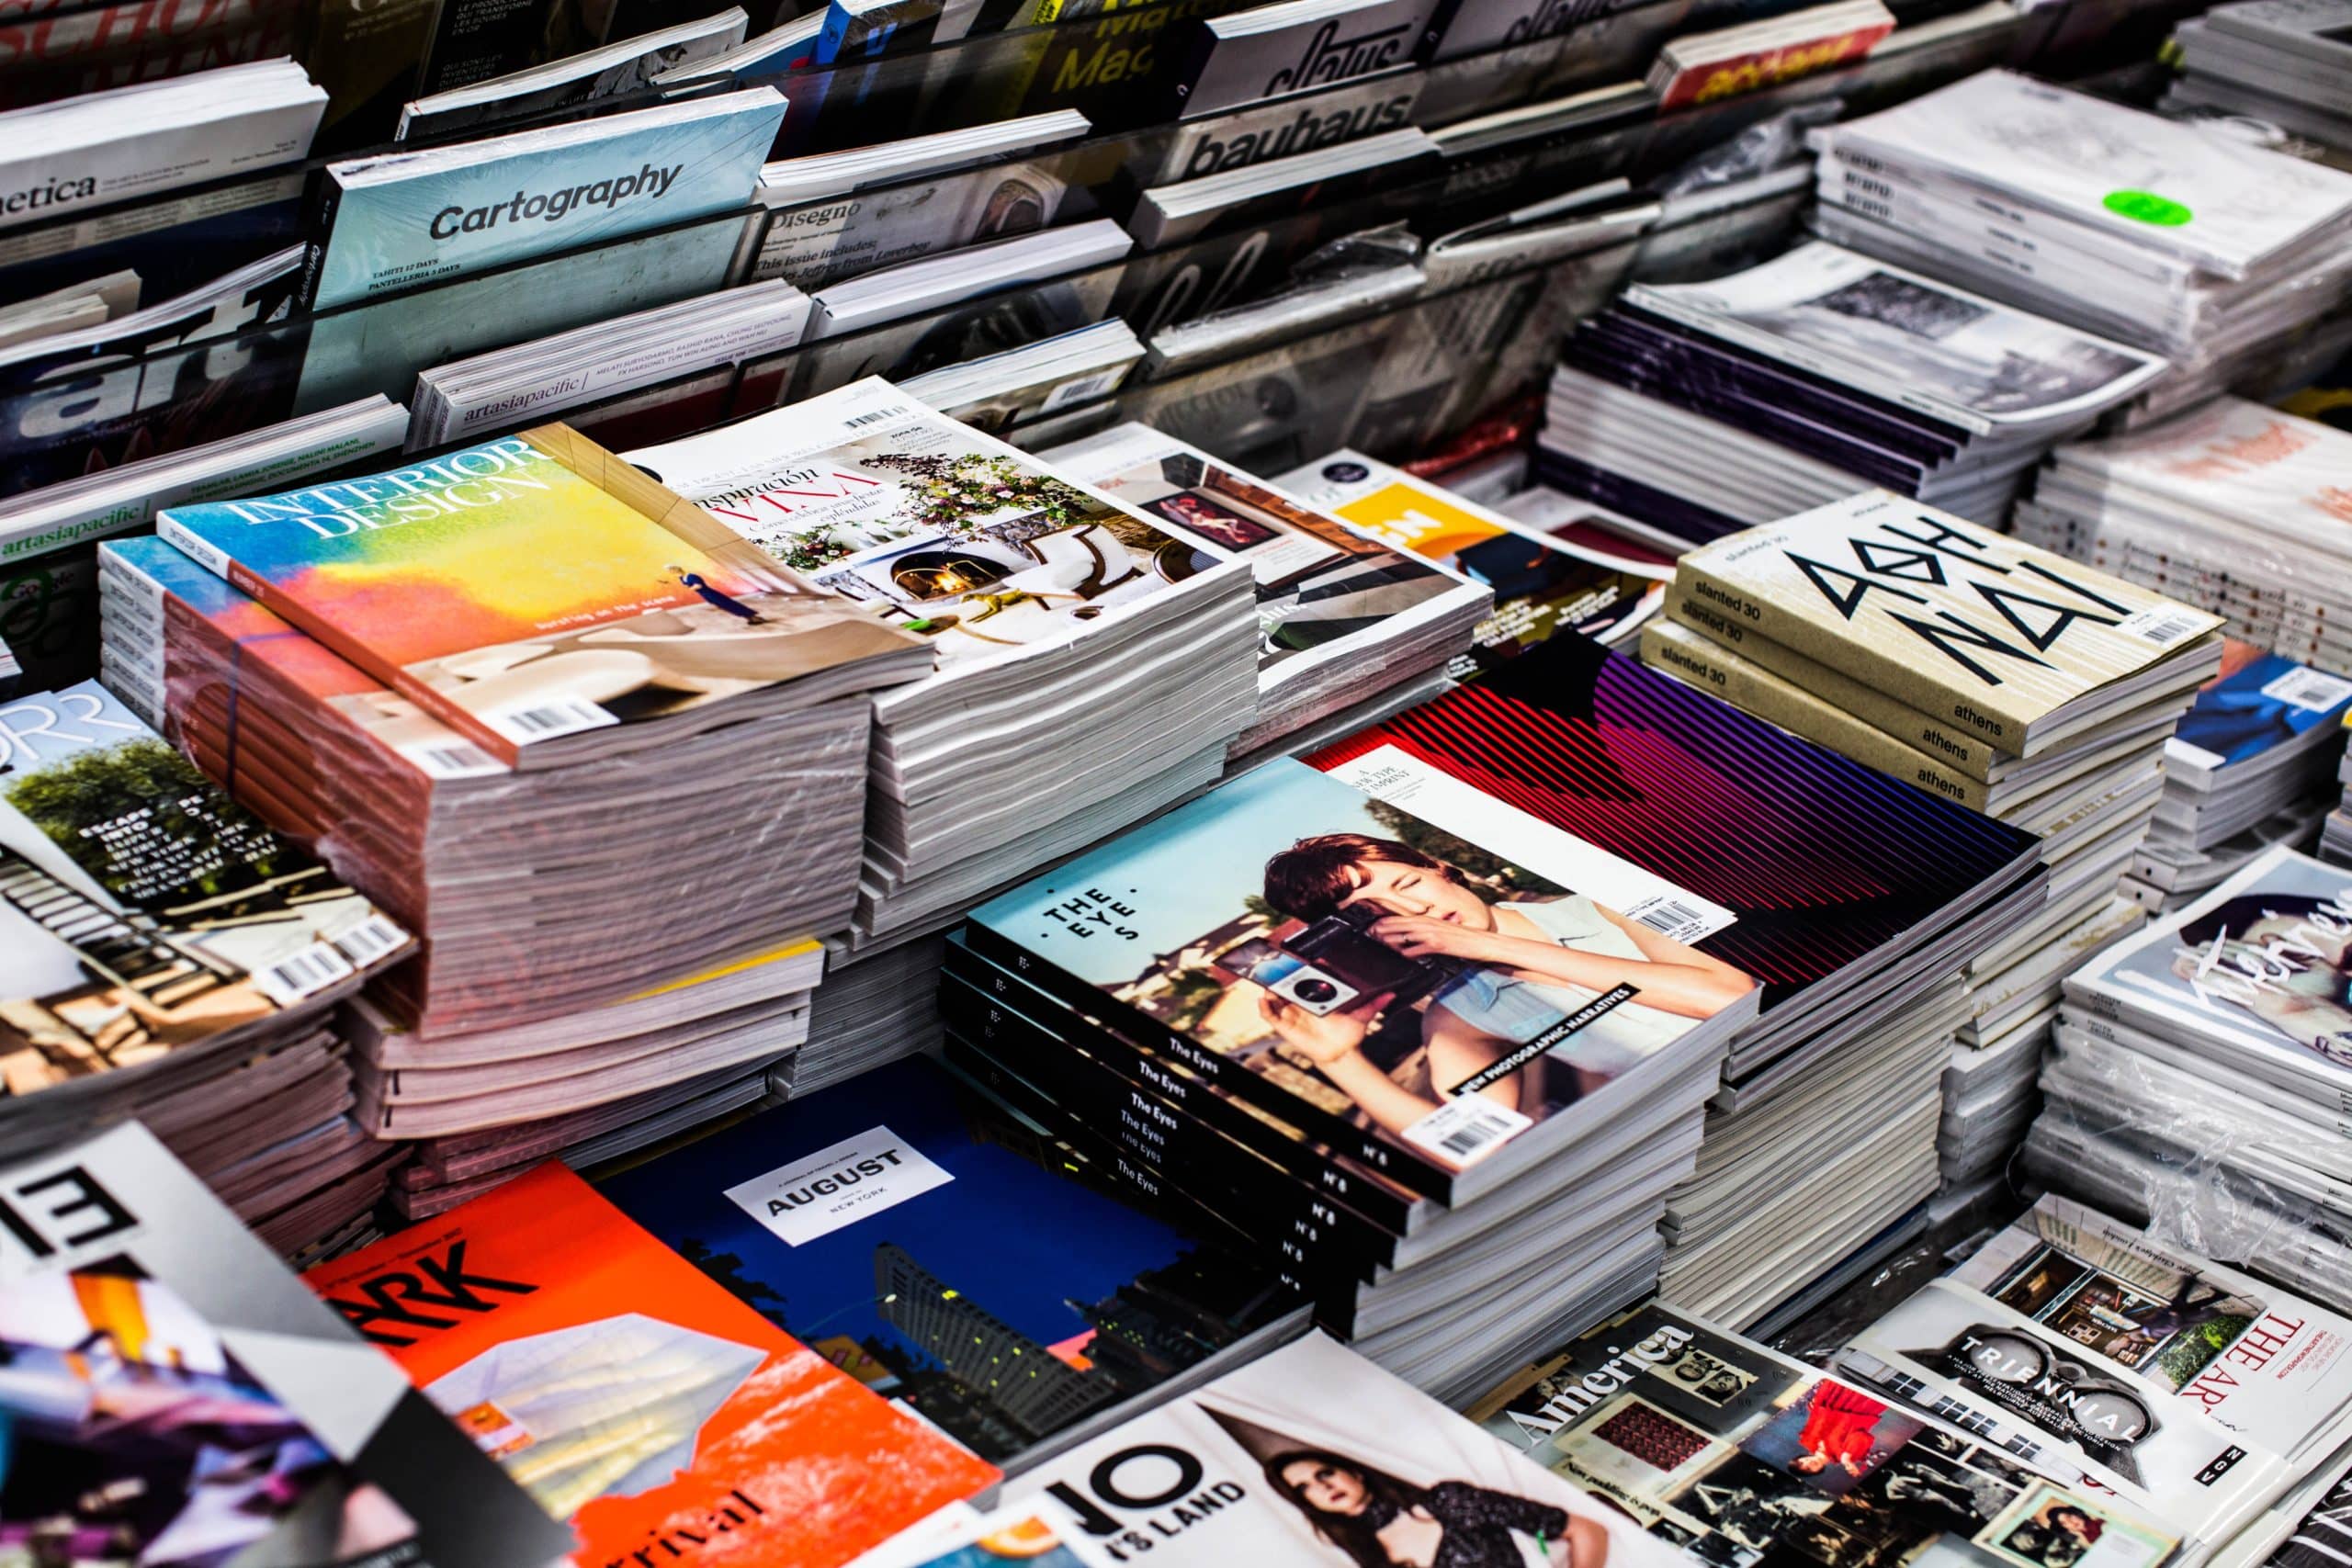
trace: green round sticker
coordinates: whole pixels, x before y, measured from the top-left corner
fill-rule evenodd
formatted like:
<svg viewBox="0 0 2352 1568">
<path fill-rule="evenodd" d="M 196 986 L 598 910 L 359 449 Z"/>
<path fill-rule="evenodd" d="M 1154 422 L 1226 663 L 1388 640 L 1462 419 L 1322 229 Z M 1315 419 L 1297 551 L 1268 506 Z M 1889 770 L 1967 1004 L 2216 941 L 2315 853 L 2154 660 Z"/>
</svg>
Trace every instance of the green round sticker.
<svg viewBox="0 0 2352 1568">
<path fill-rule="evenodd" d="M 2146 191 L 2121 189 L 2109 193 L 2103 199 L 2103 205 L 2109 210 L 2131 220 L 2157 226 L 2177 227 L 2188 224 L 2193 217 L 2190 209 L 2177 202 Z"/>
</svg>

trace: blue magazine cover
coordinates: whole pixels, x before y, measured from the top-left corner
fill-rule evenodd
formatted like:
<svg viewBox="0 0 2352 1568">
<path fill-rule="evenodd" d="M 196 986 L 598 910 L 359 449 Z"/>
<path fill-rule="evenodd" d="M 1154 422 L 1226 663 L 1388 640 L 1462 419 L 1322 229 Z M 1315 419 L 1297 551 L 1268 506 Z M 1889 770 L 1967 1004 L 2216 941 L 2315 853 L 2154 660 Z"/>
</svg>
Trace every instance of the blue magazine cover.
<svg viewBox="0 0 2352 1568">
<path fill-rule="evenodd" d="M 1213 1250 L 1069 1174 L 1050 1143 L 964 1088 L 933 1062 L 917 1057 L 775 1109 L 612 1178 L 601 1189 L 615 1205 L 760 1312 L 882 1395 L 905 1401 L 968 1447 L 1000 1464 L 1121 1417 L 1125 1404 L 1285 1317 L 1298 1305 L 1266 1271 Z"/>
<path fill-rule="evenodd" d="M 2352 682 L 2232 638 L 2227 642 L 2222 673 L 2200 689 L 2193 706 L 2182 719 L 2167 750 L 2168 756 L 2197 768 L 2214 770 L 2258 758 L 2323 728 L 2332 729 L 2341 725 L 2352 699 Z"/>
<path fill-rule="evenodd" d="M 431 150 L 355 160 L 328 168 L 332 217 L 318 265 L 311 303 L 317 310 L 747 205 L 787 107 L 775 88 L 763 87 Z"/>
</svg>

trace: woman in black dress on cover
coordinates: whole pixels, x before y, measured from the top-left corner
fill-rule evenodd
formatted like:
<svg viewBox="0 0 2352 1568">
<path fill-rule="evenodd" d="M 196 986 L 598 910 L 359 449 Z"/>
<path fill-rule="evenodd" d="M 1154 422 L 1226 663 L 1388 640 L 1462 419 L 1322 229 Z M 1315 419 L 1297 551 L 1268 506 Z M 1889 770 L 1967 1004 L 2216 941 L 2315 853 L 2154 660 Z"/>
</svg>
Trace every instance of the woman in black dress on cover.
<svg viewBox="0 0 2352 1568">
<path fill-rule="evenodd" d="M 1540 1543 L 1547 1562 L 1566 1568 L 1606 1568 L 1609 1541 L 1601 1525 L 1546 1504 L 1462 1482 L 1447 1481 L 1425 1488 L 1326 1450 L 1299 1449 L 1275 1454 L 1264 1462 L 1264 1474 L 1272 1490 L 1300 1510 L 1321 1538 L 1341 1551 L 1360 1568 L 1521 1568 L 1526 1560 L 1513 1539 L 1514 1531 Z"/>
</svg>

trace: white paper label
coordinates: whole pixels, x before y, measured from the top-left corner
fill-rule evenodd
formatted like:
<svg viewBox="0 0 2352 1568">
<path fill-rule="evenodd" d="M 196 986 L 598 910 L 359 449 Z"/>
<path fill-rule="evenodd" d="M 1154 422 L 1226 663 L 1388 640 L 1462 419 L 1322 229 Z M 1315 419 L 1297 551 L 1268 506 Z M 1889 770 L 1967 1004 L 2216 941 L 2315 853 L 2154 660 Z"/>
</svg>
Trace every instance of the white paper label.
<svg viewBox="0 0 2352 1568">
<path fill-rule="evenodd" d="M 1402 1136 L 1408 1142 L 1459 1168 L 1466 1166 L 1500 1147 L 1511 1138 L 1533 1124 L 1531 1118 L 1475 1092 L 1456 1098 L 1402 1129 Z"/>
<path fill-rule="evenodd" d="M 397 747 L 398 753 L 411 761 L 429 778 L 446 780 L 504 773 L 510 771 L 503 763 L 474 745 L 453 736 L 442 739 L 409 742 Z"/>
<path fill-rule="evenodd" d="M 786 1243 L 797 1247 L 951 1181 L 954 1177 L 882 1125 L 726 1190 L 725 1195 Z"/>
<path fill-rule="evenodd" d="M 2279 675 L 2260 688 L 2263 695 L 2308 711 L 2327 712 L 2352 698 L 2352 682 L 2311 669 L 2296 669 Z"/>
<path fill-rule="evenodd" d="M 289 1007 L 314 993 L 351 976 L 356 971 L 333 945 L 321 941 L 279 960 L 254 976 L 257 987 L 281 1007 Z"/>
<path fill-rule="evenodd" d="M 2116 625 L 2117 632 L 2137 637 L 2159 646 L 2169 646 L 2205 631 L 2213 618 L 2200 612 L 2176 604 L 2167 604 L 2154 606 L 2126 617 Z"/>
<path fill-rule="evenodd" d="M 601 706 L 582 697 L 553 695 L 477 716 L 496 733 L 522 746 L 594 728 L 617 725 L 617 718 Z"/>
</svg>

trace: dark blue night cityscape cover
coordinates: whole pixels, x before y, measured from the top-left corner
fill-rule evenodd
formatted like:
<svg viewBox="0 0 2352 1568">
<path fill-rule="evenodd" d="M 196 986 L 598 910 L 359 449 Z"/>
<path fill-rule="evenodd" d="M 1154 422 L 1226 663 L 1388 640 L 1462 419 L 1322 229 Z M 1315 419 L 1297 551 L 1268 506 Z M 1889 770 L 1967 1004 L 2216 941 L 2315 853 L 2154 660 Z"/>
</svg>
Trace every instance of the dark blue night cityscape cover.
<svg viewBox="0 0 2352 1568">
<path fill-rule="evenodd" d="M 1295 1308 L 1268 1272 L 1214 1250 L 1071 1174 L 1057 1145 L 963 1087 L 932 1061 L 916 1057 L 775 1109 L 609 1179 L 600 1190 L 628 1215 L 762 1314 L 884 1396 L 905 1400 L 967 1446 L 999 1462 L 1189 1368 Z"/>
</svg>

